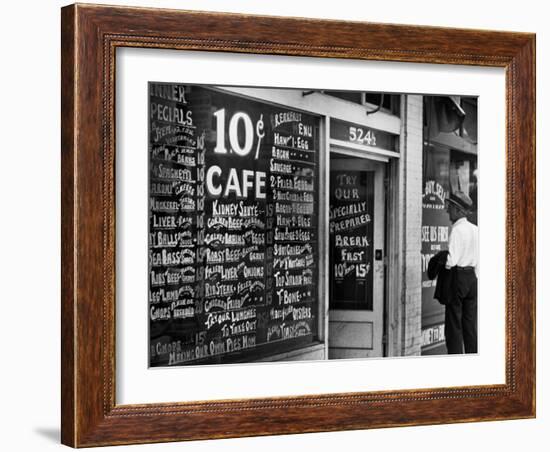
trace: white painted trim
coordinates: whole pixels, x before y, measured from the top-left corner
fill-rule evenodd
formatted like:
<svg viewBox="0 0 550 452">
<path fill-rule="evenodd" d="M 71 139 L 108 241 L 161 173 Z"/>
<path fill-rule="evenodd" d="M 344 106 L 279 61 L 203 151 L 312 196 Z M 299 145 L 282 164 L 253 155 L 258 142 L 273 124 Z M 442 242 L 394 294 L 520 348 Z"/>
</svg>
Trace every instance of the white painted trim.
<svg viewBox="0 0 550 452">
<path fill-rule="evenodd" d="M 389 162 L 389 158 L 377 155 L 369 154 L 365 154 L 365 152 L 356 150 L 336 147 L 331 147 L 331 152 L 332 152 L 353 157 L 368 158 L 372 160 L 378 161 L 386 163 Z"/>
<path fill-rule="evenodd" d="M 376 155 L 395 158 L 400 158 L 400 152 L 389 151 L 371 146 L 358 144 L 336 139 L 331 139 L 330 141 L 331 147 L 335 146 L 341 148 L 355 150 L 360 151 L 360 153 L 354 155 L 361 157 L 366 157 L 371 158 L 371 155 Z"/>
<path fill-rule="evenodd" d="M 371 115 L 367 115 L 365 106 L 346 101 L 317 91 L 305 96 L 302 94 L 304 90 L 299 89 L 239 87 L 233 86 L 219 86 L 215 86 L 225 91 L 243 95 L 251 98 L 274 103 L 288 107 L 323 116 L 328 116 L 386 132 L 396 135 L 400 133 L 401 127 L 401 119 L 397 116 L 381 111 Z"/>
</svg>

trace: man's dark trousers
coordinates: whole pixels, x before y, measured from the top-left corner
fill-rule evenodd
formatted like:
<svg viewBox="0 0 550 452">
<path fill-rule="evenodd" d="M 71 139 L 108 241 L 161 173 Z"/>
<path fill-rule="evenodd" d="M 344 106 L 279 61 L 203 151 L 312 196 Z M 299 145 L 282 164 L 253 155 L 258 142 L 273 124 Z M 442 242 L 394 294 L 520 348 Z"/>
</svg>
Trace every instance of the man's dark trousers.
<svg viewBox="0 0 550 452">
<path fill-rule="evenodd" d="M 450 303 L 446 305 L 445 314 L 445 333 L 447 350 L 449 354 L 477 353 L 477 278 L 474 269 L 470 267 L 465 268 L 457 267 L 453 267 L 452 270 L 451 293 L 452 293 Z"/>
</svg>

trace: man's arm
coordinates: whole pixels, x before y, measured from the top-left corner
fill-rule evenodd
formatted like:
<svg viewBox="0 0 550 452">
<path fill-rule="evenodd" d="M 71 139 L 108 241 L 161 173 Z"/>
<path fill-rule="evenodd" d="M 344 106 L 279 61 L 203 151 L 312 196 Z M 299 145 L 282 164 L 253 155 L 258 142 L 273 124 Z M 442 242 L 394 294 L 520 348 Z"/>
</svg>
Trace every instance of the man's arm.
<svg viewBox="0 0 550 452">
<path fill-rule="evenodd" d="M 446 267 L 448 270 L 456 265 L 456 256 L 458 256 L 458 243 L 457 237 L 456 228 L 452 228 L 451 231 L 448 248 L 449 253 L 447 258 Z"/>
</svg>

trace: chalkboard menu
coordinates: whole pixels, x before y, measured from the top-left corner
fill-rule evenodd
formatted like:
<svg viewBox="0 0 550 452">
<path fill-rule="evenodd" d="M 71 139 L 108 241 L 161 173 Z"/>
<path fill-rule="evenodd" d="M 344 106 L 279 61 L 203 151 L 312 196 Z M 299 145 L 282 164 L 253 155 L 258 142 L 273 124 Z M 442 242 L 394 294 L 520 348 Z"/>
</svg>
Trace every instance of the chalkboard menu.
<svg viewBox="0 0 550 452">
<path fill-rule="evenodd" d="M 330 223 L 329 228 L 330 239 L 331 287 L 330 308 L 335 309 L 353 309 L 372 310 L 373 304 L 373 249 L 374 189 L 374 171 L 363 171 L 337 170 L 330 173 Z"/>
<path fill-rule="evenodd" d="M 316 340 L 317 332 L 318 151 L 319 118 L 305 113 L 235 95 L 218 89 L 187 85 L 149 83 L 149 366 L 168 366 L 194 364 L 248 362 L 307 345 Z"/>
</svg>

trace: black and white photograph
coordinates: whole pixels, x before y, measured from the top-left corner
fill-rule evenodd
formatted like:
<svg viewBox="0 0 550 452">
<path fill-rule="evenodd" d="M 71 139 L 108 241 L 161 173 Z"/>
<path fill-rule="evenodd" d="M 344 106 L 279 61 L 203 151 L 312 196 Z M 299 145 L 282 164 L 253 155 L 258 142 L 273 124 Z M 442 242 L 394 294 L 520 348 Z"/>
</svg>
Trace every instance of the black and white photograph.
<svg viewBox="0 0 550 452">
<path fill-rule="evenodd" d="M 148 285 L 149 367 L 165 367 L 191 365 L 451 355 L 477 353 L 479 236 L 478 231 L 478 100 L 476 96 L 203 85 L 149 81 L 148 88 L 149 161 L 148 208 Z"/>
<path fill-rule="evenodd" d="M 3 11 L 2 131 L 4 158 L 0 181 L 3 205 L 3 295 L 2 450 L 9 452 L 44 452 L 103 447 L 116 451 L 171 452 L 357 452 L 384 450 L 464 452 L 488 448 L 500 452 L 547 451 L 550 425 L 549 334 L 550 303 L 543 302 L 550 285 L 545 269 L 550 242 L 550 213 L 543 207 L 549 196 L 550 140 L 544 128 L 550 117 L 550 30 L 544 2 L 500 3 L 467 0 L 449 7 L 436 1 L 322 2 L 223 0 L 89 0 L 85 1 L 7 2 Z"/>
</svg>

